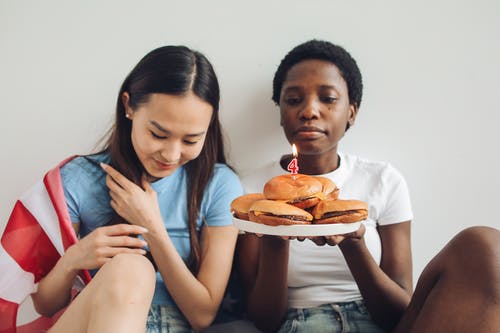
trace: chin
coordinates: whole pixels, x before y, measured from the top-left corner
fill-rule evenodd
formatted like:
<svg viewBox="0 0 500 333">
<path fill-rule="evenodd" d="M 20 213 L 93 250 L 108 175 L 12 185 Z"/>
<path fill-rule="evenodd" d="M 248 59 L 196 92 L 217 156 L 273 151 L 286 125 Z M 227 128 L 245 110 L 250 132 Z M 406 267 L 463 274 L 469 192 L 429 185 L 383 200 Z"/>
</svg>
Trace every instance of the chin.
<svg viewBox="0 0 500 333">
<path fill-rule="evenodd" d="M 317 155 L 323 153 L 327 151 L 328 150 L 323 147 L 319 147 L 312 142 L 300 142 L 295 144 L 297 144 L 297 149 L 300 153 L 302 155 Z"/>
<path fill-rule="evenodd" d="M 148 174 L 148 178 L 150 178 L 156 180 L 172 175 L 178 168 L 179 167 L 176 167 L 171 169 L 165 170 L 159 170 L 155 168 L 150 168 L 146 169 L 146 171 Z"/>
</svg>

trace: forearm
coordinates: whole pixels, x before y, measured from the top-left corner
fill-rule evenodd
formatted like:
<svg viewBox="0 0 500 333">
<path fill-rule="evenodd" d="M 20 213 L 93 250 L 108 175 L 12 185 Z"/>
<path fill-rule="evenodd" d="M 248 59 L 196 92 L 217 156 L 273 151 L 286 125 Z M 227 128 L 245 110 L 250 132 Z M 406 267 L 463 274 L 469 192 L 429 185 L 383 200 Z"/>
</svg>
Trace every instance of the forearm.
<svg viewBox="0 0 500 333">
<path fill-rule="evenodd" d="M 349 241 L 342 242 L 339 246 L 362 295 L 365 303 L 372 317 L 380 326 L 391 329 L 396 325 L 407 306 L 410 300 L 411 290 L 407 290 L 389 277 L 377 264 L 373 259 L 363 239 L 355 241 Z"/>
<path fill-rule="evenodd" d="M 221 301 L 221 297 L 214 297 L 206 286 L 197 279 L 188 268 L 176 250 L 166 230 L 164 229 L 154 232 L 149 232 L 143 236 L 148 243 L 159 271 L 163 278 L 165 286 L 179 308 L 183 313 L 188 321 L 195 330 L 201 329 L 209 325 L 214 319 Z"/>
<path fill-rule="evenodd" d="M 274 331 L 279 328 L 287 310 L 288 302 L 288 292 L 287 277 L 288 271 L 289 241 L 272 236 L 263 236 L 260 241 L 259 261 L 257 274 L 253 289 L 247 293 L 247 309 L 249 317 L 255 323 L 257 327 L 265 331 Z"/>
<path fill-rule="evenodd" d="M 68 264 L 65 256 L 62 256 L 51 271 L 43 278 L 39 281 L 37 292 L 31 295 L 35 308 L 39 314 L 46 316 L 51 316 L 68 304 L 71 297 L 71 291 L 73 283 L 78 271 L 71 268 Z"/>
</svg>

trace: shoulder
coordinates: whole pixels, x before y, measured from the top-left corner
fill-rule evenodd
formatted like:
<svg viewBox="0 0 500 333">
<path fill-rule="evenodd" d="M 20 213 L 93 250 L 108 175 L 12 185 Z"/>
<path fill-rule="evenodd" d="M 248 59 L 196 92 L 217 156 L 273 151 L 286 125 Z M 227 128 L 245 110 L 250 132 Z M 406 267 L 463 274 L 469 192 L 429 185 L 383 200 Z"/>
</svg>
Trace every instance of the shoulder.
<svg viewBox="0 0 500 333">
<path fill-rule="evenodd" d="M 346 166 L 352 173 L 360 175 L 364 175 L 366 177 L 374 177 L 384 181 L 398 180 L 403 178 L 401 172 L 390 163 L 385 161 L 375 160 L 365 158 L 355 155 L 346 154 L 342 154 L 340 159 L 343 159 Z"/>
<path fill-rule="evenodd" d="M 212 182 L 228 182 L 226 181 L 233 182 L 240 182 L 239 178 L 235 171 L 225 164 L 219 163 L 217 163 L 214 168 L 214 172 L 212 178 Z"/>
<path fill-rule="evenodd" d="M 239 176 L 237 175 L 235 171 L 225 164 L 217 163 L 214 168 L 213 175 L 208 186 L 208 192 L 212 193 L 217 192 L 221 192 L 242 193 L 242 187 Z"/>
<path fill-rule="evenodd" d="M 100 154 L 88 155 L 84 155 L 76 157 L 61 166 L 61 172 L 67 173 L 71 172 L 76 173 L 80 173 L 93 174 L 97 172 L 95 170 L 102 171 L 99 163 L 103 162 L 105 163 L 109 163 L 109 154 L 105 153 L 98 153 Z"/>
<path fill-rule="evenodd" d="M 61 166 L 60 172 L 62 181 L 65 186 L 82 182 L 89 183 L 97 181 L 105 177 L 105 173 L 98 163 L 102 162 L 109 163 L 109 155 L 106 153 L 100 153 L 100 154 L 81 156 L 76 157 Z"/>
<path fill-rule="evenodd" d="M 210 226 L 221 225 L 227 225 L 231 223 L 230 204 L 235 198 L 243 194 L 243 190 L 239 178 L 233 170 L 224 164 L 216 164 L 215 166 L 213 175 L 206 189 L 205 190 L 201 210 L 206 219 L 206 223 Z"/>
</svg>

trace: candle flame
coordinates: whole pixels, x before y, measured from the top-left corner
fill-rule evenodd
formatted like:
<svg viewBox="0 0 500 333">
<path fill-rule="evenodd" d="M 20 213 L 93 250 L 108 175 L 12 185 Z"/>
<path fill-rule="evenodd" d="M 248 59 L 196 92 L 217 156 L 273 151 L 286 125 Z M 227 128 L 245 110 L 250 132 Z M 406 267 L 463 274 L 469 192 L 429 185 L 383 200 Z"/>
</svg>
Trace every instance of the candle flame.
<svg viewBox="0 0 500 333">
<path fill-rule="evenodd" d="M 294 144 L 292 144 L 292 154 L 294 158 L 296 158 L 298 154 L 297 151 L 296 145 Z"/>
</svg>

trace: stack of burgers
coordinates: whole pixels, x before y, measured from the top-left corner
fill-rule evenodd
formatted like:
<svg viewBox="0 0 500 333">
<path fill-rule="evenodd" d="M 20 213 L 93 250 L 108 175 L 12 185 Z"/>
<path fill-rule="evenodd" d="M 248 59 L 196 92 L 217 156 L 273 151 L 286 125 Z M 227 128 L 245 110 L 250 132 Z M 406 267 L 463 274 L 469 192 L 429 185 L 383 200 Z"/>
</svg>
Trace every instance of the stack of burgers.
<svg viewBox="0 0 500 333">
<path fill-rule="evenodd" d="M 368 214 L 368 207 L 365 202 L 357 200 L 338 200 L 339 190 L 335 184 L 327 178 L 318 176 L 283 174 L 270 179 L 265 185 L 262 193 L 253 193 L 240 196 L 231 202 L 231 210 L 236 218 L 273 226 L 281 225 L 312 224 L 351 223 L 366 219 Z"/>
</svg>

